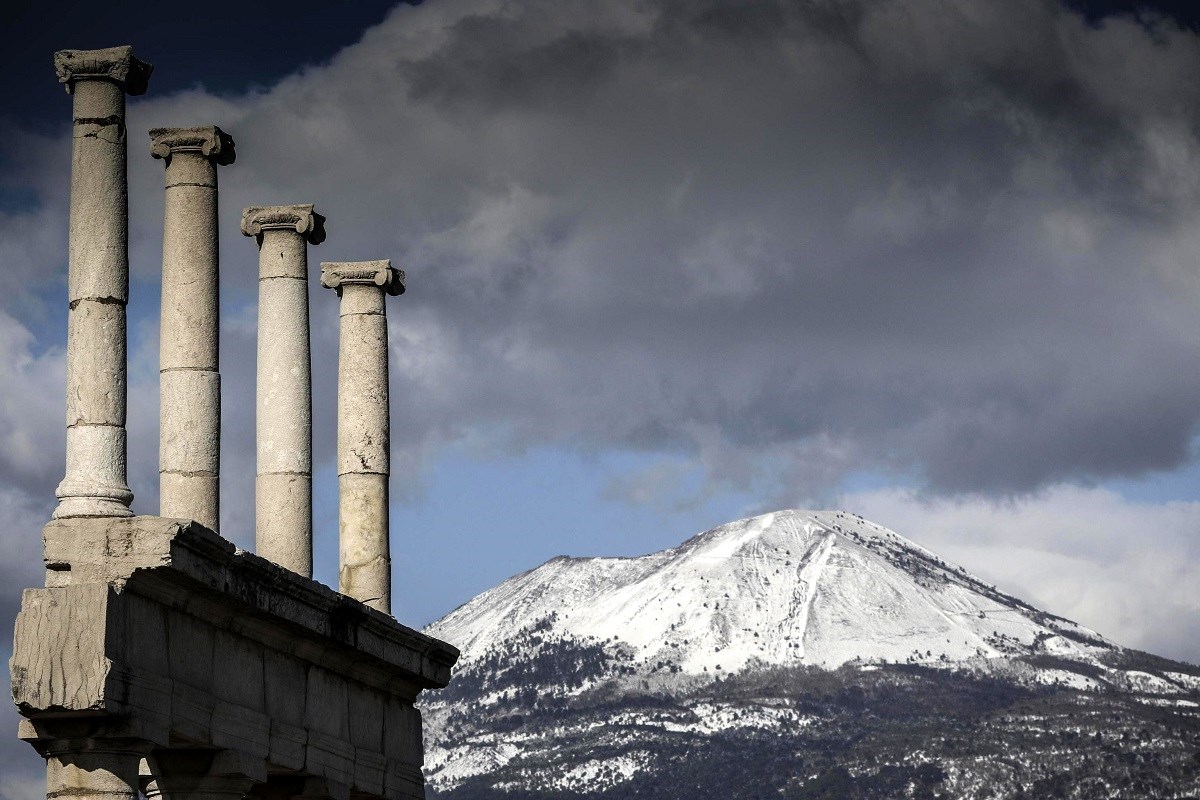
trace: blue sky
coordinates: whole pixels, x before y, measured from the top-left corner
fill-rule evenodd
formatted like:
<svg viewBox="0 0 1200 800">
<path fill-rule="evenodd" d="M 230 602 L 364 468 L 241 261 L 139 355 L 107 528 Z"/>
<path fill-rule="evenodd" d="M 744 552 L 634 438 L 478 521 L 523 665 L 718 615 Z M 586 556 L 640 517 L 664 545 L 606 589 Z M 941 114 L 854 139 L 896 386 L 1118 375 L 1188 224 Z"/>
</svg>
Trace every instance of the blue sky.
<svg viewBox="0 0 1200 800">
<path fill-rule="evenodd" d="M 4 620 L 15 615 L 19 588 L 40 581 L 39 538 L 61 471 L 69 100 L 53 77 L 52 51 L 128 43 L 156 68 L 146 97 L 130 99 L 131 306 L 130 479 L 138 514 L 157 511 L 157 272 L 161 255 L 161 164 L 148 156 L 148 127 L 218 123 L 238 141 L 238 162 L 222 169 L 223 535 L 252 548 L 255 247 L 236 232 L 242 206 L 311 201 L 328 217 L 329 240 L 309 253 L 312 273 L 318 261 L 390 258 L 409 272 L 409 292 L 391 301 L 394 607 L 401 621 L 420 627 L 503 579 L 558 555 L 634 555 L 670 546 L 711 525 L 785 506 L 842 506 L 910 537 L 1021 597 L 1129 645 L 1200 661 L 1200 467 L 1195 454 L 1200 411 L 1200 238 L 1193 232 L 1200 207 L 1200 40 L 1185 6 L 1021 2 L 643 3 L 429 0 L 423 4 L 267 2 L 198 17 L 190 7 L 60 3 L 50 23 L 31 3 L 4 11 L 11 96 L 0 151 L 0 263 L 9 291 L 0 308 L 0 526 Z M 336 300 L 313 282 L 317 578 L 330 584 L 336 572 L 336 491 L 333 465 Z M 0 797 L 27 797 L 30 753 L 10 750 L 22 762 Z"/>
</svg>

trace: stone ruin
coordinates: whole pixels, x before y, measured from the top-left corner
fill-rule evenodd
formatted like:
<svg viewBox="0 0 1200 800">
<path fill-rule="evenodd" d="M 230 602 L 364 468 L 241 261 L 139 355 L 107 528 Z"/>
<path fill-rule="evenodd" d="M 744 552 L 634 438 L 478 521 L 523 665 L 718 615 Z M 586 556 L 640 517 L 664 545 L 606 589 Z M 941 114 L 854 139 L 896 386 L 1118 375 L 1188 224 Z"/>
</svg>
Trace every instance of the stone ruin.
<svg viewBox="0 0 1200 800">
<path fill-rule="evenodd" d="M 421 717 L 413 702 L 423 689 L 445 687 L 459 651 L 399 623 L 390 616 L 388 359 L 385 296 L 404 292 L 404 274 L 385 261 L 322 264 L 321 282 L 340 297 L 338 413 L 340 593 L 312 581 L 312 449 L 307 250 L 325 239 L 324 218 L 309 204 L 246 208 L 240 228 L 259 248 L 256 522 L 256 554 L 239 550 L 219 535 L 220 377 L 218 366 L 217 168 L 234 162 L 234 141 L 216 126 L 151 130 L 151 155 L 166 164 L 161 320 L 160 516 L 132 516 L 126 476 L 126 313 L 128 278 L 125 95 L 143 94 L 152 68 L 125 47 L 56 53 L 57 75 L 74 99 L 70 208 L 66 468 L 53 517 L 44 530 L 45 587 L 24 590 L 10 666 L 13 696 L 22 717 L 18 733 L 47 760 L 47 797 L 110 800 L 208 798 L 423 798 Z"/>
</svg>

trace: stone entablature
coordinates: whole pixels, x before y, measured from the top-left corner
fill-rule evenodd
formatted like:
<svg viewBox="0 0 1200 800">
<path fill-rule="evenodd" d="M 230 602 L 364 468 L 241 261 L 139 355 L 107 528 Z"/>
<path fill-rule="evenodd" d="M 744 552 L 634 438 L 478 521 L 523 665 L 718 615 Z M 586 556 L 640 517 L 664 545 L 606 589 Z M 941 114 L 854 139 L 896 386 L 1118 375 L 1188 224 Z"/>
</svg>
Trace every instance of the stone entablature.
<svg viewBox="0 0 1200 800">
<path fill-rule="evenodd" d="M 388 616 L 243 550 L 190 521 L 143 516 L 124 519 L 82 519 L 51 522 L 44 530 L 47 588 L 25 590 L 10 664 L 14 698 L 23 717 L 20 735 L 47 754 L 82 727 L 90 739 L 117 742 L 126 752 L 148 756 L 198 748 L 225 751 L 249 785 L 289 776 L 324 778 L 329 796 L 423 797 L 420 712 L 412 704 L 419 690 L 447 685 L 458 650 L 398 623 Z"/>
</svg>

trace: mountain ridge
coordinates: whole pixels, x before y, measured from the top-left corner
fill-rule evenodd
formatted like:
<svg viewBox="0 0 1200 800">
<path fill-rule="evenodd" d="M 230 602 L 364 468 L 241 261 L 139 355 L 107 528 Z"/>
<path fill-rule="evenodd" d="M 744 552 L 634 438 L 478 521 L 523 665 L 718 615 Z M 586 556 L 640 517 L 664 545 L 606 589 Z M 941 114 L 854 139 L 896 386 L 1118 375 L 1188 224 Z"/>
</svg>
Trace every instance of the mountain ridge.
<svg viewBox="0 0 1200 800">
<path fill-rule="evenodd" d="M 999 590 L 899 534 L 845 512 L 787 510 L 728 523 L 695 536 L 675 547 L 638 557 L 556 557 L 485 592 L 431 625 L 428 632 L 459 644 L 468 663 L 494 626 L 527 627 L 557 609 L 565 609 L 561 629 L 581 638 L 620 639 L 637 649 L 642 659 L 662 658 L 665 646 L 685 673 L 738 670 L 754 660 L 777 665 L 793 663 L 833 666 L 852 660 L 903 662 L 915 651 L 927 652 L 926 659 L 955 661 L 980 655 L 998 657 L 1018 643 L 1087 656 L 1088 649 L 1117 647 L 1094 631 L 1038 609 Z M 787 629 L 781 640 L 766 630 Z M 723 660 L 699 652 L 706 645 Z"/>
<path fill-rule="evenodd" d="M 637 797 L 652 800 L 778 796 L 802 798 L 1102 798 L 1200 796 L 1200 668 L 1118 646 L 1096 632 L 1010 596 L 899 534 L 846 512 L 786 510 L 721 525 L 665 550 L 637 557 L 557 557 L 483 592 L 425 630 L 462 648 L 462 656 L 450 686 L 424 701 L 429 797 L 462 800 Z"/>
</svg>

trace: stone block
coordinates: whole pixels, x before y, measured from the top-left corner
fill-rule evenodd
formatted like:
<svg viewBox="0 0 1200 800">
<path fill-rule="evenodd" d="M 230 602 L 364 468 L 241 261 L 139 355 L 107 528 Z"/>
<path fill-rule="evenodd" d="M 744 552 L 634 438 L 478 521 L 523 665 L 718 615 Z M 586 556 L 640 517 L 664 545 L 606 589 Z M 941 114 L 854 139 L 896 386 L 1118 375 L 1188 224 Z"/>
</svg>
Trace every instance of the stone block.
<svg viewBox="0 0 1200 800">
<path fill-rule="evenodd" d="M 197 744 L 204 745 L 211 744 L 212 739 L 211 726 L 215 701 L 211 695 L 175 680 L 172 684 L 171 704 L 172 730 L 180 736 Z"/>
<path fill-rule="evenodd" d="M 256 549 L 261 556 L 300 575 L 312 576 L 311 522 L 312 483 L 310 474 L 285 472 L 256 475 Z"/>
<path fill-rule="evenodd" d="M 383 753 L 383 722 L 386 700 L 383 694 L 354 683 L 348 685 L 349 709 L 349 739 L 354 746 L 378 753 Z"/>
<path fill-rule="evenodd" d="M 413 798 L 417 800 L 425 800 L 423 776 L 419 768 L 393 760 L 389 760 L 385 771 L 384 782 L 385 782 L 383 796 L 390 798 Z"/>
<path fill-rule="evenodd" d="M 164 471 L 191 474 L 217 475 L 219 468 L 219 428 L 212 423 L 220 412 L 220 378 L 217 372 L 181 369 L 164 372 L 160 375 L 160 392 L 163 398 L 160 420 L 160 469 Z M 191 517 L 170 513 L 164 516 Z"/>
<path fill-rule="evenodd" d="M 315 775 L 350 786 L 354 780 L 355 750 L 344 738 L 325 734 L 310 728 L 305 751 L 305 770 Z"/>
<path fill-rule="evenodd" d="M 384 755 L 390 760 L 395 760 L 409 764 L 419 768 L 423 763 L 422 732 L 420 712 L 413 705 L 392 697 L 384 708 Z"/>
<path fill-rule="evenodd" d="M 213 683 L 213 694 L 227 701 L 255 711 L 263 711 L 265 707 L 264 678 L 264 658 L 262 646 L 237 634 L 224 631 L 216 631 L 214 638 L 212 669 Z"/>
<path fill-rule="evenodd" d="M 349 741 L 349 719 L 348 688 L 346 679 L 327 670 L 317 667 L 311 667 L 308 672 L 307 689 L 305 707 L 305 727 L 312 731 L 320 732 L 344 741 Z"/>
<path fill-rule="evenodd" d="M 264 675 L 263 682 L 266 713 L 273 721 L 300 728 L 305 722 L 305 706 L 307 694 L 307 672 L 304 662 L 268 648 L 264 653 Z"/>
<path fill-rule="evenodd" d="M 130 645 L 132 651 L 127 655 L 136 660 L 140 673 L 160 676 L 165 680 L 170 674 L 170 664 L 167 644 L 168 638 L 165 608 L 143 596 L 128 594 L 122 597 L 121 608 L 125 629 L 123 637 Z M 167 684 L 167 698 L 171 693 Z"/>
<path fill-rule="evenodd" d="M 384 794 L 387 759 L 377 751 L 359 748 L 355 748 L 355 778 L 353 786 L 363 794 L 380 796 Z"/>
<path fill-rule="evenodd" d="M 264 759 L 268 756 L 270 741 L 270 720 L 264 713 L 248 709 L 223 699 L 217 699 L 214 704 L 211 720 L 211 745 L 218 747 L 227 748 L 254 758 Z"/>
<path fill-rule="evenodd" d="M 111 664 L 106 652 L 107 608 L 111 590 L 105 583 L 48 589 L 28 589 L 23 593 L 22 606 L 15 624 L 13 654 L 10 661 L 13 700 L 24 715 L 38 711 L 96 711 L 105 709 L 106 690 Z"/>
<path fill-rule="evenodd" d="M 167 617 L 168 641 L 171 680 L 205 693 L 211 693 L 213 688 L 214 642 L 215 632 L 214 628 L 189 615 L 173 610 Z"/>
<path fill-rule="evenodd" d="M 270 724 L 268 761 L 283 768 L 295 770 L 302 770 L 305 764 L 308 733 L 303 727 L 282 722 L 277 719 L 272 718 Z"/>
<path fill-rule="evenodd" d="M 69 327 L 86 331 L 87 335 L 74 337 L 75 349 L 69 362 L 69 382 L 76 390 L 67 394 L 67 426 L 84 425 L 105 425 L 124 426 L 126 417 L 126 371 L 125 310 L 123 305 L 93 300 L 80 300 L 69 316 Z"/>
</svg>

